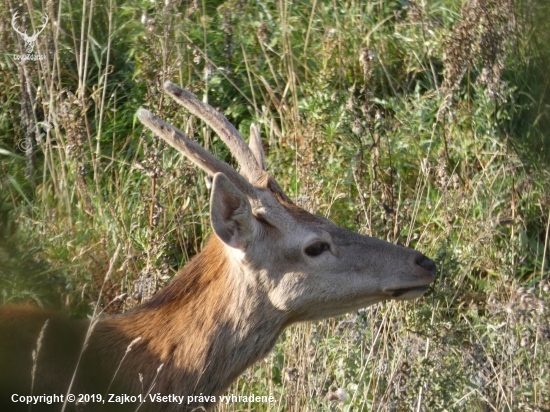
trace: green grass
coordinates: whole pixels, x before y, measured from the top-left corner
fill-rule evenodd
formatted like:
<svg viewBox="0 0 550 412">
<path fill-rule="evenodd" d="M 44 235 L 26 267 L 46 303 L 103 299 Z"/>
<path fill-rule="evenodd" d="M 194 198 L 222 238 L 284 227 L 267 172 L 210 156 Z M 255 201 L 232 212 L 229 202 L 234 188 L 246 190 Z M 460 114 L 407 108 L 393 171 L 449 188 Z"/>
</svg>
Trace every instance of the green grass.
<svg viewBox="0 0 550 412">
<path fill-rule="evenodd" d="M 22 63 L 11 56 L 22 53 L 21 37 L 11 31 L 10 2 L 0 2 L 0 51 L 0 303 L 27 301 L 62 308 L 76 315 L 91 314 L 115 249 L 122 250 L 101 297 L 105 305 L 124 292 L 129 298 L 108 306 L 107 312 L 122 312 L 161 288 L 203 245 L 209 232 L 208 193 L 201 171 L 142 129 L 134 114 L 141 105 L 186 130 L 220 158 L 232 163 L 226 148 L 198 122 L 161 94 L 165 79 L 182 85 L 224 112 L 245 137 L 252 121 L 261 126 L 270 172 L 299 204 L 356 231 L 411 246 L 436 259 L 439 270 L 437 281 L 423 299 L 404 303 L 387 302 L 340 318 L 288 328 L 269 357 L 246 372 L 229 391 L 235 394 L 275 395 L 276 404 L 220 404 L 219 411 L 269 410 L 430 411 L 542 411 L 550 409 L 550 321 L 548 283 L 550 263 L 550 93 L 549 6 L 543 1 L 480 0 L 476 1 L 238 1 L 167 2 L 96 0 L 94 7 L 65 3 L 58 9 L 47 3 L 34 2 L 32 14 L 22 8 L 20 24 L 30 32 L 31 20 L 38 27 L 42 10 L 51 20 L 36 42 L 35 53 L 46 54 L 47 60 Z M 347 390 L 347 401 L 328 400 L 339 387 Z M 22 150 L 30 144 L 37 146 L 33 156 Z"/>
</svg>

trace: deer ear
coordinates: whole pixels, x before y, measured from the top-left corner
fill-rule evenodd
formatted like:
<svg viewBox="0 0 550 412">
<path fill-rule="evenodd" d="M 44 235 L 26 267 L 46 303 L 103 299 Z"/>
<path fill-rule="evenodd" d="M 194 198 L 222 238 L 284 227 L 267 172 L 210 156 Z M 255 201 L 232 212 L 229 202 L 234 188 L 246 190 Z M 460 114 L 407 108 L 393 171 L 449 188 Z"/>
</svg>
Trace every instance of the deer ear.
<svg viewBox="0 0 550 412">
<path fill-rule="evenodd" d="M 235 248 L 245 251 L 248 245 L 252 241 L 254 234 L 254 220 L 250 203 L 247 197 L 222 173 L 216 173 L 213 180 L 210 202 L 211 216 L 211 224 L 216 235 L 225 243 L 229 246 Z"/>
</svg>

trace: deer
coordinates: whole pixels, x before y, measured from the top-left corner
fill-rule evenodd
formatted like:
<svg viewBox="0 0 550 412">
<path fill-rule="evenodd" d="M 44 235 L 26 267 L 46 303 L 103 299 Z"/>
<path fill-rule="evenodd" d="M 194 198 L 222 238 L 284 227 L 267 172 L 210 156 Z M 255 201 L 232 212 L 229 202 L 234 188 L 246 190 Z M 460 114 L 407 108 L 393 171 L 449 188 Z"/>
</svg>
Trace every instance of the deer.
<svg viewBox="0 0 550 412">
<path fill-rule="evenodd" d="M 27 54 L 32 54 L 35 46 L 35 43 L 38 37 L 44 30 L 49 20 L 47 14 L 43 14 L 41 19 L 42 23 L 42 27 L 37 31 L 35 30 L 32 35 L 29 36 L 26 32 L 22 32 L 17 28 L 16 23 L 19 17 L 18 15 L 19 11 L 16 11 L 13 16 L 11 21 L 13 29 L 17 33 L 22 36 L 25 42 L 25 50 Z"/>
<path fill-rule="evenodd" d="M 54 313 L 28 306 L 6 306 L 0 309 L 0 410 L 29 410 L 26 396 L 42 395 L 99 394 L 103 401 L 63 402 L 63 411 L 143 410 L 151 411 L 212 410 L 230 385 L 251 365 L 267 356 L 285 328 L 294 323 L 319 320 L 355 311 L 386 300 L 410 300 L 422 296 L 436 278 L 436 264 L 418 251 L 341 228 L 324 217 L 312 214 L 295 204 L 266 170 L 266 163 L 259 128 L 252 124 L 249 145 L 226 117 L 188 91 L 166 81 L 164 91 L 213 130 L 229 148 L 240 167 L 239 171 L 216 157 L 177 128 L 141 107 L 136 115 L 144 125 L 213 178 L 210 193 L 210 221 L 213 231 L 202 251 L 192 258 L 173 278 L 171 282 L 149 300 L 122 314 L 99 316 L 91 328 L 89 320 L 71 320 Z M 31 407 L 33 411 L 61 410 L 60 403 L 48 405 L 42 401 Z M 124 394 L 129 403 L 115 402 Z"/>
</svg>

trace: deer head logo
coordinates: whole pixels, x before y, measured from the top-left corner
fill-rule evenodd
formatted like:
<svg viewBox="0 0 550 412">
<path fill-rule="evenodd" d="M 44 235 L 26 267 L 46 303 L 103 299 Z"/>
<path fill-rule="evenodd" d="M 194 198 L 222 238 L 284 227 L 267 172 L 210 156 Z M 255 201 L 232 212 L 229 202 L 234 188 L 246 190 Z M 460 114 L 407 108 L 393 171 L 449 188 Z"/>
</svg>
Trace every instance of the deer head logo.
<svg viewBox="0 0 550 412">
<path fill-rule="evenodd" d="M 45 28 L 49 20 L 48 16 L 45 14 L 43 14 L 41 20 L 43 24 L 41 28 L 37 31 L 36 31 L 30 36 L 25 32 L 20 31 L 17 26 L 16 22 L 19 16 L 18 15 L 18 10 L 13 16 L 11 21 L 13 29 L 22 36 L 25 42 L 26 46 L 26 53 L 30 55 L 33 51 L 37 37 Z"/>
</svg>

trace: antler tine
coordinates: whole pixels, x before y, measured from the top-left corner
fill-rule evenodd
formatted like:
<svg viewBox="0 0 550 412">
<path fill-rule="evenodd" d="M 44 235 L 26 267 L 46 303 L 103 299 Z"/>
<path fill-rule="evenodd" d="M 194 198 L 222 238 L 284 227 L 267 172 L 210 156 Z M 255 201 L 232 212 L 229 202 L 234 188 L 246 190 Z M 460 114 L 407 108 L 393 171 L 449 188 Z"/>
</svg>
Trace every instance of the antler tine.
<svg viewBox="0 0 550 412">
<path fill-rule="evenodd" d="M 17 22 L 19 11 L 16 11 L 12 17 L 12 26 L 17 33 L 23 36 L 25 36 L 26 33 L 21 32 L 15 25 L 16 20 Z"/>
<path fill-rule="evenodd" d="M 264 153 L 262 145 L 260 132 L 256 124 L 252 124 L 250 128 L 250 132 L 249 145 L 251 151 L 256 159 L 257 163 L 264 172 L 266 170 Z"/>
<path fill-rule="evenodd" d="M 164 90 L 183 106 L 193 114 L 201 119 L 216 132 L 229 148 L 231 152 L 241 167 L 241 172 L 252 185 L 258 185 L 264 181 L 266 173 L 257 162 L 252 152 L 242 137 L 232 124 L 227 119 L 227 118 L 210 106 L 203 102 L 190 92 L 183 89 L 171 82 L 167 81 L 164 85 Z"/>
<path fill-rule="evenodd" d="M 212 176 L 219 172 L 225 174 L 243 193 L 252 198 L 256 198 L 256 192 L 253 186 L 231 166 L 220 160 L 207 151 L 201 146 L 188 138 L 185 134 L 175 127 L 165 122 L 145 109 L 140 108 L 137 113 L 138 119 L 148 128 L 159 136 L 173 147 L 182 153 L 198 166 Z"/>
</svg>

